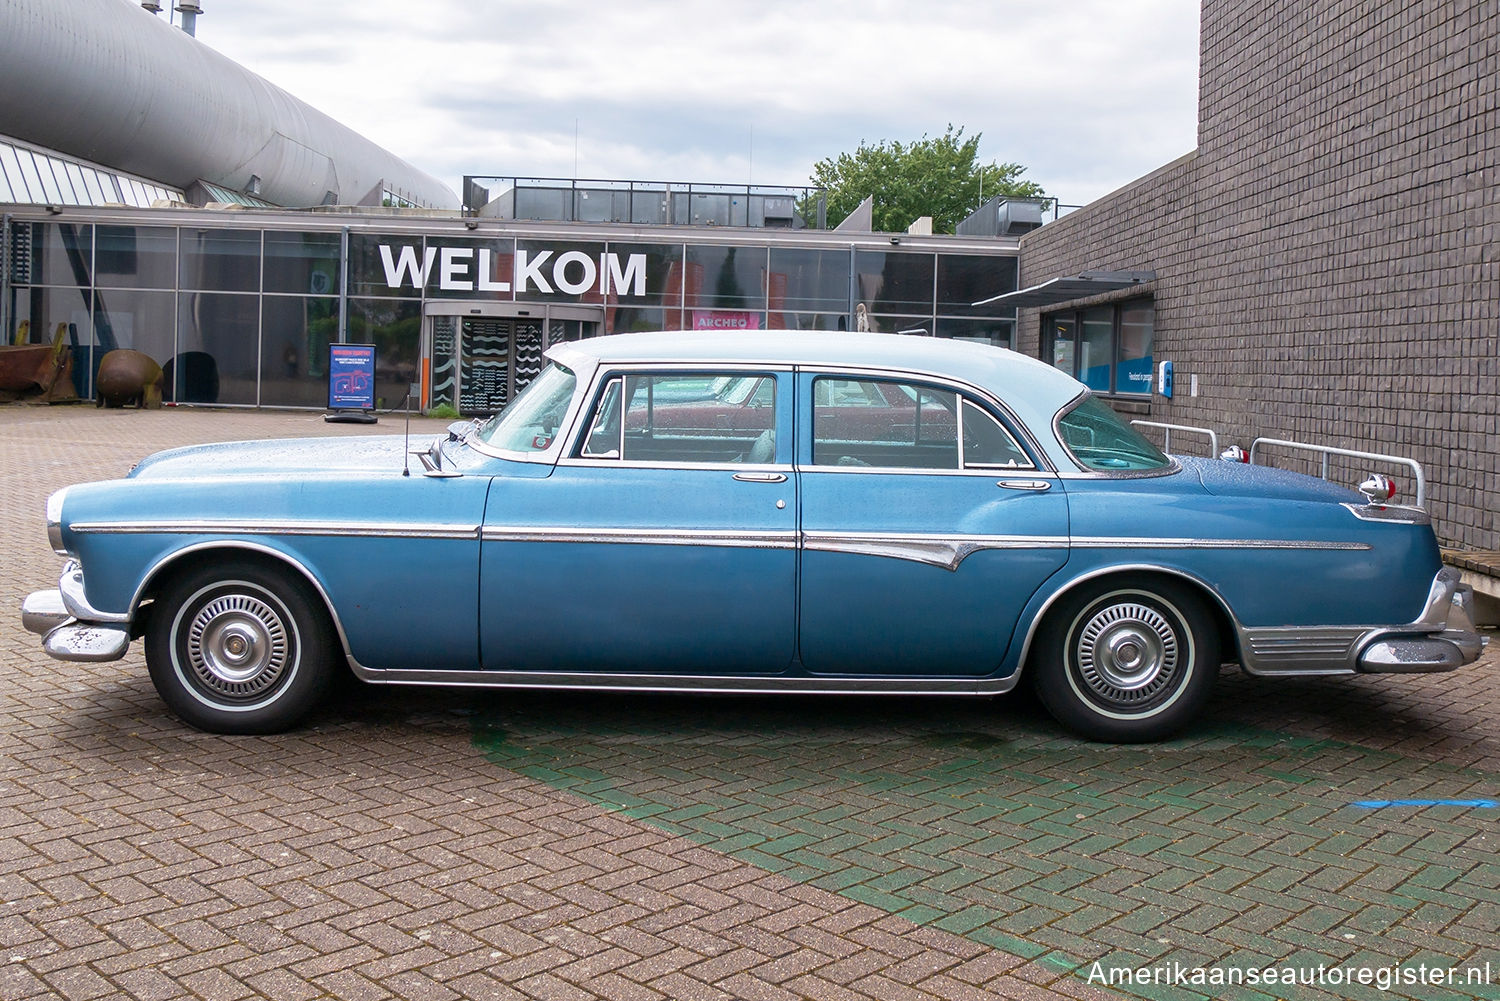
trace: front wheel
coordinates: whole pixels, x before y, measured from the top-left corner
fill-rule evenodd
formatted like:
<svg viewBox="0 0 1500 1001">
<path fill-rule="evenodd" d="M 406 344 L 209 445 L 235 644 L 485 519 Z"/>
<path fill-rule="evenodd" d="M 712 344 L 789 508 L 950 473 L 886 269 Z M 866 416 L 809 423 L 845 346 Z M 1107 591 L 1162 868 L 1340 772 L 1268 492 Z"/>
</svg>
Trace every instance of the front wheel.
<svg viewBox="0 0 1500 1001">
<path fill-rule="evenodd" d="M 1083 586 L 1060 599 L 1039 628 L 1033 656 L 1033 680 L 1041 701 L 1058 721 L 1088 739 L 1124 743 L 1160 740 L 1178 731 L 1200 712 L 1209 695 L 1218 670 L 1218 644 L 1214 623 L 1202 600 L 1182 586 L 1154 579 L 1117 578 Z"/>
<path fill-rule="evenodd" d="M 182 720 L 203 731 L 231 734 L 277 733 L 294 725 L 320 701 L 332 674 L 332 639 L 323 608 L 306 584 L 287 574 L 251 562 L 233 561 L 199 567 L 172 581 L 156 599 L 146 636 L 145 651 L 150 676 L 160 696 Z"/>
</svg>

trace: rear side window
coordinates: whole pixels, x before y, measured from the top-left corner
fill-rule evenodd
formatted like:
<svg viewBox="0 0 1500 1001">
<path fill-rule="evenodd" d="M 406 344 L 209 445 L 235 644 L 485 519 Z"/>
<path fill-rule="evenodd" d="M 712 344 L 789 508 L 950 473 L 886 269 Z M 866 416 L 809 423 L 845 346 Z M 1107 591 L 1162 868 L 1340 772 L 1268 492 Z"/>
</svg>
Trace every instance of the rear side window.
<svg viewBox="0 0 1500 1001">
<path fill-rule="evenodd" d="M 1031 462 L 1006 429 L 982 407 L 950 390 L 900 381 L 818 377 L 813 384 L 813 464 L 823 466 L 956 470 L 964 468 L 1031 468 Z"/>
<path fill-rule="evenodd" d="M 1082 469 L 1105 472 L 1146 471 L 1169 469 L 1173 464 L 1167 456 L 1099 399 L 1090 396 L 1058 417 L 1057 425 L 1064 444 Z"/>
</svg>

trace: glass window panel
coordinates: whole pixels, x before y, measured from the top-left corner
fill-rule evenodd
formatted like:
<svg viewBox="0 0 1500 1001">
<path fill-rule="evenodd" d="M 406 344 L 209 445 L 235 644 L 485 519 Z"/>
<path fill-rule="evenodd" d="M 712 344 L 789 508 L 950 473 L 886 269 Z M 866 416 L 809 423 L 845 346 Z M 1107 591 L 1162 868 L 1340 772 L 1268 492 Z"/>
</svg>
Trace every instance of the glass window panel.
<svg viewBox="0 0 1500 1001">
<path fill-rule="evenodd" d="M 779 248 L 770 249 L 768 284 L 769 309 L 773 312 L 788 311 L 828 312 L 847 313 L 849 306 L 850 278 L 850 254 L 846 251 L 831 251 Z"/>
<path fill-rule="evenodd" d="M 31 201 L 17 157 L 17 150 L 8 143 L 0 142 L 0 170 L 5 176 L 7 180 L 7 186 L 12 194 L 11 200 L 19 203 L 23 203 Z"/>
<path fill-rule="evenodd" d="M 856 331 L 910 334 L 920 336 L 932 335 L 934 324 L 931 316 L 898 316 L 876 315 L 862 311 L 864 303 L 856 304 L 854 327 Z"/>
<path fill-rule="evenodd" d="M 92 227 L 86 225 L 34 223 L 31 226 L 31 255 L 30 260 L 31 284 L 86 286 L 91 284 Z"/>
<path fill-rule="evenodd" d="M 349 303 L 349 326 L 346 340 L 351 343 L 373 343 L 377 346 L 376 403 L 378 410 L 397 406 L 405 396 L 411 383 L 416 380 L 421 320 L 421 303 L 415 301 L 350 298 Z"/>
<path fill-rule="evenodd" d="M 631 205 L 630 222 L 639 225 L 665 225 L 668 220 L 668 202 L 666 189 L 648 190 L 635 189 L 631 194 Z"/>
<path fill-rule="evenodd" d="M 781 313 L 773 312 L 768 314 L 768 329 L 806 330 L 811 331 L 842 331 L 848 329 L 848 317 L 846 313 Z"/>
<path fill-rule="evenodd" d="M 325 408 L 328 400 L 327 364 L 329 343 L 336 342 L 339 311 L 337 298 L 297 296 L 265 296 L 262 300 L 262 314 L 260 356 L 260 404 L 266 406 Z"/>
<path fill-rule="evenodd" d="M 86 398 L 90 396 L 93 351 L 91 345 L 91 291 L 85 288 L 54 288 L 33 287 L 14 290 L 12 323 L 16 324 L 4 343 L 50 344 L 61 328 L 61 336 L 71 350 L 73 363 L 72 380 L 78 394 Z"/>
<path fill-rule="evenodd" d="M 764 310 L 766 303 L 765 283 L 768 253 L 764 247 L 730 247 L 689 244 L 686 249 L 685 282 L 685 299 L 688 307 L 746 310 Z"/>
<path fill-rule="evenodd" d="M 974 307 L 972 303 L 1017 289 L 1018 259 L 1012 256 L 993 256 L 940 254 L 937 258 L 937 313 L 959 316 L 993 316 L 1014 318 L 1014 308 L 997 305 Z"/>
<path fill-rule="evenodd" d="M 349 291 L 351 295 L 419 298 L 429 275 L 436 267 L 436 247 L 429 262 L 421 236 L 355 233 L 349 237 Z"/>
<path fill-rule="evenodd" d="M 1071 376 L 1074 372 L 1074 343 L 1076 336 L 1076 321 L 1073 314 L 1049 316 L 1044 318 L 1044 359 L 1057 368 Z"/>
<path fill-rule="evenodd" d="M 1119 360 L 1116 371 L 1116 392 L 1137 393 L 1148 394 L 1152 392 L 1154 322 L 1154 303 L 1123 303 L 1120 312 L 1120 339 Z"/>
<path fill-rule="evenodd" d="M 61 189 L 54 173 L 52 158 L 41 154 L 34 154 L 36 169 L 41 181 L 42 188 L 49 203 L 62 204 L 64 200 Z"/>
<path fill-rule="evenodd" d="M 184 403 L 256 405 L 259 358 L 260 300 L 258 296 L 203 292 L 184 292 L 179 295 L 178 350 L 165 365 L 168 398 Z"/>
<path fill-rule="evenodd" d="M 513 286 L 516 300 L 579 303 L 603 303 L 604 296 L 601 290 L 608 275 L 607 259 L 602 272 L 600 267 L 605 248 L 603 243 L 519 240 L 516 244 Z"/>
<path fill-rule="evenodd" d="M 619 458 L 621 454 L 621 378 L 615 378 L 610 380 L 600 398 L 580 452 L 582 457 L 603 458 Z"/>
<path fill-rule="evenodd" d="M 82 173 L 92 204 L 99 205 L 118 200 L 112 185 L 96 170 L 92 168 L 83 168 Z"/>
<path fill-rule="evenodd" d="M 256 230 L 205 230 L 183 229 L 181 233 L 180 272 L 180 288 L 211 291 L 233 291 L 250 292 L 259 291 L 260 275 L 260 232 Z"/>
<path fill-rule="evenodd" d="M 76 164 L 66 163 L 64 167 L 69 179 L 70 186 L 76 199 L 74 204 L 91 204 L 92 199 L 85 182 L 82 168 Z"/>
<path fill-rule="evenodd" d="M 1114 360 L 1113 325 L 1113 308 L 1106 306 L 1093 308 L 1081 313 L 1077 351 L 1078 365 L 1077 377 L 1088 386 L 1098 392 L 1109 392 Z"/>
<path fill-rule="evenodd" d="M 769 463 L 775 460 L 775 379 L 768 375 L 739 373 L 722 374 L 702 373 L 625 377 L 622 460 L 667 463 Z M 593 422 L 591 434 L 600 433 L 601 446 L 608 430 L 609 414 L 603 413 Z"/>
<path fill-rule="evenodd" d="M 515 218 L 519 220 L 566 221 L 570 220 L 569 205 L 571 198 L 571 189 L 559 188 L 529 188 L 524 187 L 515 189 Z"/>
<path fill-rule="evenodd" d="M 624 307 L 610 307 L 605 310 L 604 334 L 645 331 L 674 330 L 682 329 L 682 312 L 675 308 L 668 309 Z"/>
<path fill-rule="evenodd" d="M 14 194 L 4 168 L 4 164 L 0 162 L 0 202 L 17 202 L 24 201 Z"/>
<path fill-rule="evenodd" d="M 980 319 L 976 318 L 964 319 L 939 317 L 936 321 L 935 335 L 939 337 L 979 342 L 999 347 L 1008 348 L 1012 346 L 1014 327 L 1014 321 L 1006 319 Z"/>
<path fill-rule="evenodd" d="M 963 455 L 965 467 L 1033 468 L 1033 464 L 1009 433 L 991 414 L 966 399 L 962 406 L 963 436 Z"/>
<path fill-rule="evenodd" d="M 511 239 L 486 239 L 443 236 L 427 238 L 424 250 L 416 239 L 408 240 L 390 249 L 402 290 L 412 283 L 411 278 L 414 270 L 426 269 L 425 293 L 428 298 L 512 301 L 515 259 L 515 241 Z M 378 263 L 382 273 L 388 272 L 383 255 Z"/>
<path fill-rule="evenodd" d="M 924 386 L 890 381 L 821 377 L 814 380 L 813 463 L 821 466 L 958 469 L 957 394 Z"/>
<path fill-rule="evenodd" d="M 95 375 L 102 356 L 115 349 L 131 349 L 147 354 L 164 368 L 175 354 L 176 293 L 168 291 L 104 290 L 95 291 L 93 325 L 95 349 L 91 364 Z"/>
<path fill-rule="evenodd" d="M 152 288 L 171 289 L 175 287 L 177 268 L 177 230 L 168 227 L 97 226 L 96 231 L 96 256 L 97 284 L 103 287 Z"/>
<path fill-rule="evenodd" d="M 47 197 L 32 154 L 28 149 L 16 148 L 14 152 L 22 178 L 23 184 L 29 195 L 28 201 L 40 203 L 45 201 Z"/>
<path fill-rule="evenodd" d="M 339 288 L 340 235 L 336 233 L 265 231 L 264 237 L 263 264 L 264 268 L 263 287 L 266 292 L 296 293 L 318 295 L 338 294 Z"/>
<path fill-rule="evenodd" d="M 864 305 L 869 313 L 912 314 L 933 315 L 934 254 L 928 253 L 857 251 L 855 255 L 855 302 Z"/>
<path fill-rule="evenodd" d="M 683 246 L 679 244 L 647 244 L 609 243 L 606 250 L 617 261 L 618 273 L 610 270 L 608 302 L 634 305 L 659 305 L 675 309 L 682 304 L 683 272 Z"/>
</svg>

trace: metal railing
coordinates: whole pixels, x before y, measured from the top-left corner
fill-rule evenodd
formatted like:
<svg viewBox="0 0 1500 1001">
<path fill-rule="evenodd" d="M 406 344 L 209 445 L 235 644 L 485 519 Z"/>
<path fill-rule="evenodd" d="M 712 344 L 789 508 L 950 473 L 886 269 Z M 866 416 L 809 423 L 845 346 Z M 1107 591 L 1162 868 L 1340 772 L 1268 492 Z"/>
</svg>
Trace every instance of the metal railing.
<svg viewBox="0 0 1500 1001">
<path fill-rule="evenodd" d="M 1389 463 L 1408 467 L 1413 470 L 1416 483 L 1415 507 L 1425 508 L 1426 483 L 1423 469 L 1416 460 L 1404 457 L 1279 439 L 1261 437 L 1253 440 L 1249 453 L 1249 463 L 1255 464 L 1257 451 L 1261 446 L 1278 447 L 1310 452 L 1321 455 L 1321 477 L 1326 480 L 1329 474 L 1329 458 L 1334 455 Z"/>
<path fill-rule="evenodd" d="M 825 188 L 760 185 L 713 184 L 627 180 L 465 175 L 463 179 L 463 211 L 465 215 L 536 221 L 616 223 L 643 225 L 692 225 L 764 228 L 826 228 L 827 197 Z"/>
<path fill-rule="evenodd" d="M 1179 432 L 1205 435 L 1209 438 L 1210 449 L 1209 456 L 1215 458 L 1219 456 L 1218 437 L 1216 432 L 1209 428 L 1164 423 L 1146 420 L 1135 419 L 1129 422 L 1134 426 L 1154 428 L 1163 430 L 1163 451 L 1170 452 L 1171 448 L 1171 434 L 1174 430 Z"/>
</svg>

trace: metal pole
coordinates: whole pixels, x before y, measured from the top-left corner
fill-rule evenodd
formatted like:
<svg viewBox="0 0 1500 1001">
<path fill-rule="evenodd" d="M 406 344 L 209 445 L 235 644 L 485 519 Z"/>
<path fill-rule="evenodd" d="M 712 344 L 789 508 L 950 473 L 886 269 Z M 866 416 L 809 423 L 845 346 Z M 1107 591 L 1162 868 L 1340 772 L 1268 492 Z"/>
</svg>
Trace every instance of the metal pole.
<svg viewBox="0 0 1500 1001">
<path fill-rule="evenodd" d="M 0 221 L 0 339 L 0 343 L 10 344 L 13 339 L 9 321 L 11 290 L 10 280 L 11 276 L 11 263 L 12 241 L 11 236 L 12 216 L 7 212 Z"/>
<path fill-rule="evenodd" d="M 349 273 L 349 245 L 350 229 L 346 225 L 341 231 L 340 256 L 340 272 L 341 276 L 339 303 L 338 343 L 344 343 L 348 341 L 347 331 L 348 317 L 348 290 L 350 278 Z"/>
</svg>

